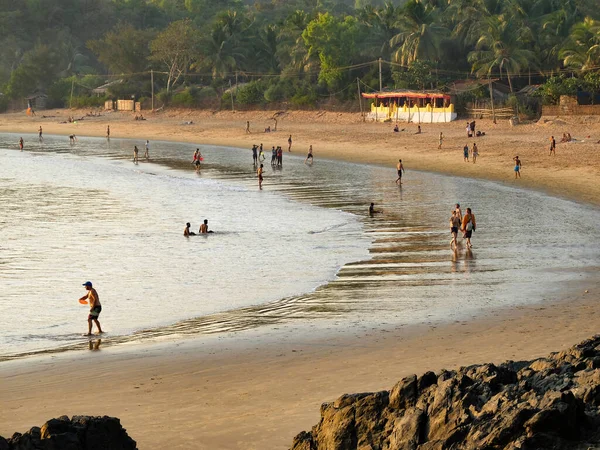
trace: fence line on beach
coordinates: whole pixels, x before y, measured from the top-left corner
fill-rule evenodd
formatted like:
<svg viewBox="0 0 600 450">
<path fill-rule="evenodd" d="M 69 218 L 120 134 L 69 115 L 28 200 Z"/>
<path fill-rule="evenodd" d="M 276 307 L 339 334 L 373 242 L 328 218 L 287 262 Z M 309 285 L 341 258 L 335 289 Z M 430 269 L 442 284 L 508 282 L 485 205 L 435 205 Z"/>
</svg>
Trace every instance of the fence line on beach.
<svg viewBox="0 0 600 450">
<path fill-rule="evenodd" d="M 502 119 L 505 118 L 511 118 L 515 116 L 515 112 L 513 108 L 508 107 L 506 108 L 496 108 L 493 110 L 490 108 L 466 108 L 466 116 L 470 118 L 480 119 L 489 118 L 493 118 L 493 117 Z"/>
</svg>

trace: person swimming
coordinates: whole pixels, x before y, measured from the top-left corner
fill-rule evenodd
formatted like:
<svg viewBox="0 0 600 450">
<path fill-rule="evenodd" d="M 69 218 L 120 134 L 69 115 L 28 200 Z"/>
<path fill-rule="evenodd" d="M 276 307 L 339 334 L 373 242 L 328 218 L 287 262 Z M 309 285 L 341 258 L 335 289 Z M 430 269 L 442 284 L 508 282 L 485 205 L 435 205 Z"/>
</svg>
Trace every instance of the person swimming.
<svg viewBox="0 0 600 450">
<path fill-rule="evenodd" d="M 206 234 L 213 233 L 213 231 L 209 230 L 208 227 L 208 221 L 209 220 L 205 219 L 199 230 L 200 234 Z"/>
<path fill-rule="evenodd" d="M 186 223 L 186 226 L 184 230 L 184 236 L 187 237 L 196 235 L 195 233 L 190 231 L 191 224 L 189 223 L 190 222 Z"/>
</svg>

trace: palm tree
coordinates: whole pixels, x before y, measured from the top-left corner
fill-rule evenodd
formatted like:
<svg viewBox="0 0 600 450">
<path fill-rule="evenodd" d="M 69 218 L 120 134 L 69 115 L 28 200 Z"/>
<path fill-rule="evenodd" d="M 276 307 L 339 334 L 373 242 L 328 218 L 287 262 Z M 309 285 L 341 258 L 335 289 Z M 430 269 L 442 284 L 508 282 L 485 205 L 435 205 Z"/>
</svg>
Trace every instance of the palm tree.
<svg viewBox="0 0 600 450">
<path fill-rule="evenodd" d="M 495 69 L 499 69 L 500 77 L 505 72 L 509 83 L 510 91 L 513 92 L 511 76 L 518 74 L 525 68 L 535 67 L 535 53 L 531 50 L 523 48 L 523 41 L 520 30 L 510 21 L 503 21 L 500 16 L 489 16 L 479 27 L 480 36 L 475 45 L 475 50 L 468 54 L 468 60 L 472 65 L 472 71 L 481 77 L 489 77 Z"/>
<path fill-rule="evenodd" d="M 583 21 L 574 25 L 569 36 L 562 49 L 560 50 L 559 55 L 566 67 L 571 67 L 583 71 L 587 71 L 600 65 L 600 22 L 587 17 Z"/>
<path fill-rule="evenodd" d="M 449 34 L 449 30 L 436 21 L 438 12 L 437 8 L 424 5 L 420 0 L 411 0 L 406 4 L 398 21 L 397 26 L 401 31 L 390 39 L 390 46 L 396 49 L 394 55 L 394 59 L 404 65 L 407 65 L 419 59 L 429 59 L 435 61 L 439 59 L 439 53 L 440 43 L 443 38 Z"/>
<path fill-rule="evenodd" d="M 385 59 L 389 59 L 391 52 L 390 42 L 394 36 L 396 36 L 400 30 L 396 27 L 399 20 L 401 8 L 396 8 L 393 4 L 386 2 L 384 6 L 380 8 L 375 8 L 369 5 L 360 10 L 357 17 L 362 25 L 367 28 L 366 38 L 363 44 L 363 52 L 372 59 L 374 55 L 378 55 Z"/>
</svg>

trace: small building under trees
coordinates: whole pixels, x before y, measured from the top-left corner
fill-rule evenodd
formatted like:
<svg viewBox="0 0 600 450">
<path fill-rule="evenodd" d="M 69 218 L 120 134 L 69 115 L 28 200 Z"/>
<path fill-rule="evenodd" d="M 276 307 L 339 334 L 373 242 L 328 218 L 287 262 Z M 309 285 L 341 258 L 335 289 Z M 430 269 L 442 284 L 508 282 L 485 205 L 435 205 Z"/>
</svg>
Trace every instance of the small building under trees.
<svg viewBox="0 0 600 450">
<path fill-rule="evenodd" d="M 450 95 L 438 92 L 419 92 L 404 90 L 398 91 L 370 93 L 362 93 L 363 98 L 374 99 L 371 107 L 371 111 L 367 114 L 367 118 L 376 121 L 388 121 L 422 123 L 441 123 L 453 121 L 458 117 L 454 110 L 454 104 L 450 103 L 451 99 Z"/>
</svg>

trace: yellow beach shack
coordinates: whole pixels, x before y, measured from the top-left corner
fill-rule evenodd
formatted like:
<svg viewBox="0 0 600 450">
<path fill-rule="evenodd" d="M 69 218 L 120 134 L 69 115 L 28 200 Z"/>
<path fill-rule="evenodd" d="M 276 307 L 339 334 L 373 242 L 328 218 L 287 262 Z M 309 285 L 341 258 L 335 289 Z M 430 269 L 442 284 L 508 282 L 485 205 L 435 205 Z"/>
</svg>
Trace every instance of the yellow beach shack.
<svg viewBox="0 0 600 450">
<path fill-rule="evenodd" d="M 437 92 L 418 92 L 403 90 L 398 91 L 370 93 L 362 93 L 362 97 L 374 100 L 371 106 L 371 110 L 367 115 L 368 119 L 376 121 L 386 121 L 414 123 L 440 123 L 453 121 L 458 117 L 454 110 L 454 105 L 450 102 L 451 98 L 450 95 Z"/>
</svg>

